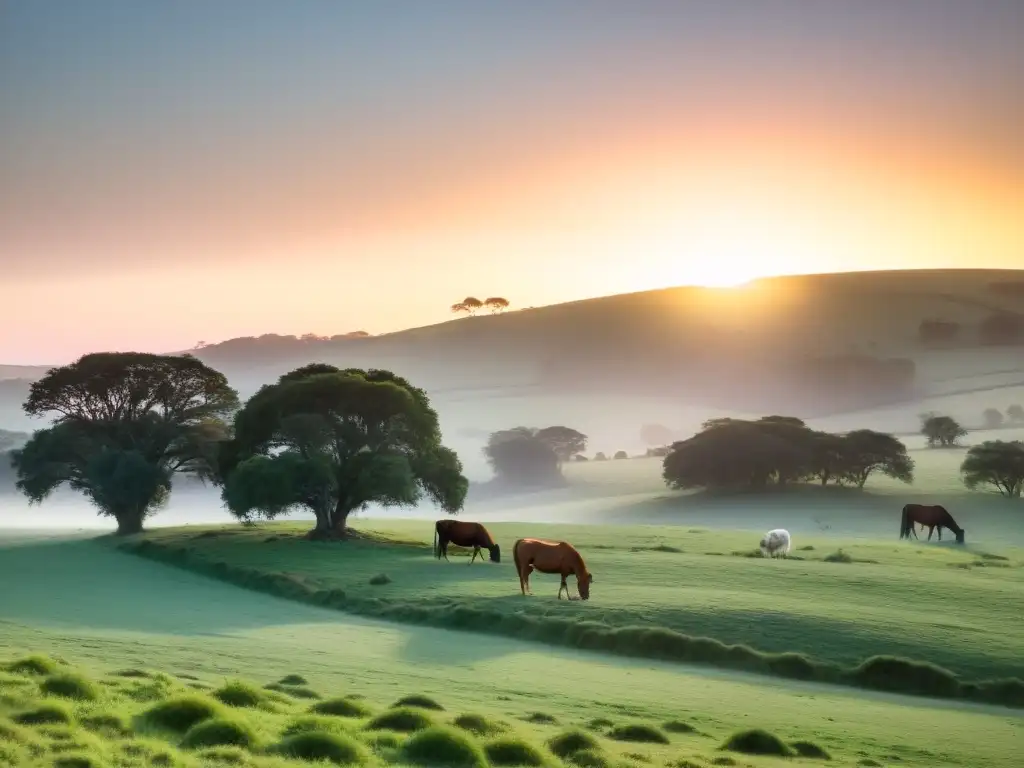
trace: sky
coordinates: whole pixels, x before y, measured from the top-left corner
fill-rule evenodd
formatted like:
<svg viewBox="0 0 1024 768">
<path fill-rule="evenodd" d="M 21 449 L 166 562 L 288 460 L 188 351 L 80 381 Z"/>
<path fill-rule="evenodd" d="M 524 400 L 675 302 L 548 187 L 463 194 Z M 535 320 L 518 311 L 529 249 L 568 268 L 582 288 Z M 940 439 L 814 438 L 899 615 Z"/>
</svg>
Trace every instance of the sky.
<svg viewBox="0 0 1024 768">
<path fill-rule="evenodd" d="M 334 0 L 95 0 L 85 3 L 0 2 L 0 363 L 61 363 L 100 349 L 168 351 L 243 335 L 389 331 L 451 319 L 448 307 L 465 296 L 505 296 L 515 308 L 683 284 L 723 285 L 774 274 L 924 267 L 1024 268 L 1024 3 L 1019 0 L 564 0 L 530 3 L 489 0 Z"/>
</svg>

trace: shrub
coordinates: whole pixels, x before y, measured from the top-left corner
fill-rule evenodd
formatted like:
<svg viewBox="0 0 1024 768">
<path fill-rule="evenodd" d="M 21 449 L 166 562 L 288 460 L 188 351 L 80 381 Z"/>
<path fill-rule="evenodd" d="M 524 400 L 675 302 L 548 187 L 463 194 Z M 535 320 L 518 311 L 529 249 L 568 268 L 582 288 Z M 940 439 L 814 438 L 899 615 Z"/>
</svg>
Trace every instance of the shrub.
<svg viewBox="0 0 1024 768">
<path fill-rule="evenodd" d="M 196 749 L 205 747 L 228 746 L 235 746 L 251 749 L 257 744 L 257 737 L 253 729 L 246 724 L 236 720 L 219 717 L 214 717 L 197 723 L 186 732 L 180 745 L 187 749 Z"/>
<path fill-rule="evenodd" d="M 335 698 L 319 701 L 311 706 L 310 711 L 316 714 L 340 717 L 357 718 L 366 717 L 373 713 L 367 706 L 355 700 L 344 698 Z"/>
<path fill-rule="evenodd" d="M 313 700 L 322 698 L 319 693 L 307 687 L 287 685 L 279 683 L 271 683 L 264 686 L 264 689 L 289 696 L 296 699 Z"/>
<path fill-rule="evenodd" d="M 100 695 L 100 689 L 94 682 L 82 675 L 72 672 L 65 672 L 51 675 L 43 680 L 40 687 L 44 694 L 85 701 L 98 699 Z"/>
<path fill-rule="evenodd" d="M 444 711 L 444 707 L 433 699 L 427 696 L 418 694 L 413 694 L 400 699 L 392 705 L 392 708 L 403 707 L 413 707 L 437 711 Z"/>
<path fill-rule="evenodd" d="M 526 766 L 534 768 L 544 765 L 548 762 L 543 752 L 536 747 L 522 740 L 506 738 L 487 743 L 484 749 L 487 758 L 493 766 Z"/>
<path fill-rule="evenodd" d="M 484 752 L 472 737 L 460 730 L 439 726 L 435 726 L 416 733 L 402 747 L 402 757 L 411 764 L 431 766 L 436 765 L 450 766 L 454 768 L 486 768 L 487 762 Z"/>
<path fill-rule="evenodd" d="M 56 768 L 105 768 L 105 763 L 93 756 L 85 753 L 78 753 L 76 754 L 63 754 L 56 757 L 52 764 Z"/>
<path fill-rule="evenodd" d="M 876 689 L 904 693 L 915 693 L 921 695 L 939 697 L 956 697 L 960 692 L 960 683 L 952 672 L 933 664 L 888 656 L 876 656 L 868 659 L 852 671 L 851 676 L 856 684 Z"/>
<path fill-rule="evenodd" d="M 366 763 L 370 757 L 363 746 L 351 738 L 340 734 L 315 731 L 307 731 L 284 738 L 277 746 L 276 751 L 285 756 L 307 761 L 327 761 L 339 765 L 360 765 Z"/>
<path fill-rule="evenodd" d="M 583 749 L 570 754 L 564 759 L 568 762 L 580 768 L 609 768 L 609 761 L 598 749 Z"/>
<path fill-rule="evenodd" d="M 110 713 L 101 713 L 90 716 L 81 719 L 81 724 L 89 730 L 121 736 L 127 735 L 131 733 L 131 729 L 127 722 L 118 714 Z"/>
<path fill-rule="evenodd" d="M 485 736 L 503 731 L 504 729 L 500 724 L 492 722 L 483 716 L 478 714 L 469 713 L 460 715 L 454 719 L 453 724 L 457 727 L 470 732 L 478 736 Z"/>
<path fill-rule="evenodd" d="M 608 734 L 610 738 L 617 741 L 643 743 L 669 744 L 670 742 L 667 736 L 657 728 L 651 725 L 637 723 L 639 724 L 628 724 L 615 727 Z"/>
<path fill-rule="evenodd" d="M 42 675 L 48 675 L 53 674 L 59 670 L 59 664 L 48 656 L 39 654 L 33 654 L 10 663 L 6 669 L 17 674 Z"/>
<path fill-rule="evenodd" d="M 804 741 L 794 741 L 790 745 L 793 750 L 801 757 L 828 761 L 832 759 L 829 752 L 814 742 Z"/>
<path fill-rule="evenodd" d="M 347 729 L 344 721 L 336 717 L 323 715 L 307 715 L 298 718 L 290 723 L 283 732 L 286 737 L 301 733 L 312 732 L 335 733 L 345 733 Z"/>
<path fill-rule="evenodd" d="M 301 675 L 293 674 L 289 674 L 277 681 L 278 684 L 284 686 L 302 686 L 308 684 L 308 680 Z"/>
<path fill-rule="evenodd" d="M 17 723 L 25 725 L 71 724 L 75 721 L 71 710 L 64 704 L 57 702 L 47 702 L 33 709 L 17 713 L 12 719 Z"/>
<path fill-rule="evenodd" d="M 553 716 L 549 714 L 540 712 L 534 712 L 527 715 L 522 719 L 526 722 L 535 724 L 548 725 L 557 724 L 557 719 Z"/>
<path fill-rule="evenodd" d="M 794 755 L 793 750 L 783 741 L 773 734 L 761 729 L 754 729 L 737 733 L 732 736 L 723 744 L 722 749 L 745 754 L 784 757 L 790 757 Z"/>
<path fill-rule="evenodd" d="M 548 741 L 548 746 L 552 753 L 561 758 L 566 758 L 575 753 L 586 750 L 599 750 L 599 744 L 593 736 L 581 730 L 575 729 L 562 732 Z"/>
<path fill-rule="evenodd" d="M 385 573 L 380 573 L 370 578 L 368 583 L 372 586 L 379 586 L 386 585 L 392 582 L 391 578 Z"/>
<path fill-rule="evenodd" d="M 198 723 L 210 718 L 223 716 L 223 711 L 218 703 L 200 695 L 185 695 L 168 699 L 153 706 L 142 714 L 142 721 L 153 727 L 179 733 L 184 733 Z"/>
<path fill-rule="evenodd" d="M 589 721 L 586 725 L 587 728 L 593 730 L 602 730 L 614 727 L 615 723 L 607 718 L 596 718 Z"/>
<path fill-rule="evenodd" d="M 829 563 L 841 563 L 848 564 L 853 562 L 853 557 L 846 553 L 840 548 L 839 550 L 824 557 L 822 561 Z"/>
<path fill-rule="evenodd" d="M 380 714 L 369 721 L 366 728 L 372 730 L 387 730 L 406 733 L 414 732 L 426 729 L 434 725 L 433 721 L 425 712 L 414 708 L 405 707 L 392 709 Z"/>
<path fill-rule="evenodd" d="M 223 703 L 235 707 L 251 708 L 261 706 L 266 700 L 266 696 L 262 691 L 251 684 L 244 681 L 230 681 L 215 692 L 213 696 Z"/>
</svg>

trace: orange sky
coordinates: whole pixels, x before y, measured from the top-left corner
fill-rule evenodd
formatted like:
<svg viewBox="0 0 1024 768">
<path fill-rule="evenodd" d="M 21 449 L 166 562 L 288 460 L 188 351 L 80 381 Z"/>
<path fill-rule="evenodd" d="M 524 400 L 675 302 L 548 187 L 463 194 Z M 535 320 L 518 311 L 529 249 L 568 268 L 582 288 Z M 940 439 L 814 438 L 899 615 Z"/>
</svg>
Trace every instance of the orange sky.
<svg viewBox="0 0 1024 768">
<path fill-rule="evenodd" d="M 703 2 L 688 16 L 668 3 L 598 4 L 572 11 L 479 10 L 453 0 L 412 20 L 347 10 L 346 27 L 312 10 L 283 15 L 282 6 L 263 2 L 197 25 L 199 4 L 158 20 L 119 2 L 99 3 L 121 24 L 113 32 L 100 11 L 57 15 L 22 9 L 0 17 L 0 98 L 19 108 L 0 112 L 0 247 L 4 271 L 0 298 L 9 332 L 0 338 L 0 362 L 60 362 L 98 348 L 165 351 L 244 334 L 367 331 L 375 333 L 448 319 L 447 306 L 466 295 L 504 295 L 517 307 L 686 283 L 723 284 L 771 274 L 944 266 L 1024 268 L 1024 3 L 980 2 L 972 13 L 944 1 L 906 3 L 902 11 L 809 11 L 802 3 L 736 3 L 731 15 Z"/>
</svg>

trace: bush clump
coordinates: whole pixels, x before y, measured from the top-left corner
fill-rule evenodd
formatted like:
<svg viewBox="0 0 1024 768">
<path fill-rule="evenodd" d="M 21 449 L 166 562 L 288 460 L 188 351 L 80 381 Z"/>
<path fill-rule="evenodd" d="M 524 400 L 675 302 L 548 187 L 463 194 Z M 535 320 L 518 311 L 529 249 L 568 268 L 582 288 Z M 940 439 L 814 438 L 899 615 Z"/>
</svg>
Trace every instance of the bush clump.
<svg viewBox="0 0 1024 768">
<path fill-rule="evenodd" d="M 41 682 L 40 687 L 44 694 L 82 701 L 89 701 L 98 699 L 100 695 L 100 689 L 98 685 L 83 675 L 71 671 L 49 675 Z"/>
<path fill-rule="evenodd" d="M 692 725 L 684 721 L 676 720 L 672 720 L 662 724 L 662 730 L 670 733 L 685 734 L 696 733 L 696 728 Z"/>
<path fill-rule="evenodd" d="M 157 704 L 142 713 L 142 721 L 153 727 L 183 734 L 198 723 L 214 717 L 222 717 L 224 713 L 218 703 L 200 695 L 186 695 L 168 699 Z"/>
<path fill-rule="evenodd" d="M 305 686 L 293 686 L 280 683 L 271 683 L 264 686 L 264 689 L 289 696 L 294 699 L 317 700 L 322 697 L 319 693 Z"/>
<path fill-rule="evenodd" d="M 441 765 L 457 768 L 486 768 L 487 760 L 484 751 L 474 739 L 463 731 L 442 726 L 433 726 L 417 733 L 404 744 L 402 750 L 402 757 L 411 764 L 428 766 Z"/>
<path fill-rule="evenodd" d="M 543 752 L 535 746 L 522 740 L 510 738 L 506 738 L 493 741 L 485 745 L 484 750 L 487 758 L 493 766 L 526 766 L 532 768 L 537 768 L 544 765 L 548 762 Z"/>
<path fill-rule="evenodd" d="M 412 694 L 404 697 L 395 702 L 391 708 L 404 707 L 413 707 L 430 710 L 439 711 L 444 711 L 444 707 L 435 700 L 430 697 L 419 694 Z"/>
<path fill-rule="evenodd" d="M 207 766 L 214 764 L 245 766 L 250 765 L 250 754 L 246 749 L 235 746 L 206 747 L 195 754 L 200 759 L 200 765 Z"/>
<path fill-rule="evenodd" d="M 351 738 L 340 734 L 317 731 L 306 731 L 284 738 L 277 746 L 275 750 L 284 756 L 312 762 L 319 761 L 328 761 L 337 765 L 348 766 L 363 765 L 369 758 L 367 750 L 360 744 Z"/>
<path fill-rule="evenodd" d="M 197 723 L 186 732 L 180 745 L 187 749 L 193 749 L 222 746 L 234 746 L 251 749 L 256 745 L 258 740 L 255 731 L 248 725 L 238 720 L 220 717 L 213 717 Z"/>
<path fill-rule="evenodd" d="M 308 684 L 308 680 L 302 676 L 297 674 L 288 674 L 277 681 L 278 684 L 284 686 L 303 686 Z"/>
<path fill-rule="evenodd" d="M 120 715 L 112 713 L 100 713 L 80 719 L 82 726 L 92 731 L 120 736 L 124 736 L 131 733 L 131 729 L 129 725 Z"/>
<path fill-rule="evenodd" d="M 665 744 L 671 743 L 669 739 L 660 729 L 650 725 L 639 723 L 616 726 L 607 734 L 612 740 L 627 742 Z"/>
<path fill-rule="evenodd" d="M 72 753 L 70 754 L 63 754 L 56 757 L 52 764 L 56 768 L 106 768 L 105 763 L 93 756 L 86 753 Z"/>
<path fill-rule="evenodd" d="M 223 703 L 233 707 L 246 708 L 253 708 L 261 706 L 266 700 L 266 695 L 258 688 L 244 681 L 230 681 L 213 693 L 214 697 Z"/>
<path fill-rule="evenodd" d="M 40 654 L 32 654 L 10 663 L 7 668 L 10 672 L 25 675 L 48 675 L 56 673 L 60 667 L 58 663 L 48 656 Z"/>
<path fill-rule="evenodd" d="M 933 664 L 889 656 L 875 656 L 866 660 L 852 671 L 851 676 L 855 683 L 862 686 L 876 689 L 902 693 L 915 693 L 921 695 L 937 697 L 955 697 L 960 694 L 960 682 L 952 672 Z"/>
<path fill-rule="evenodd" d="M 71 724 L 75 721 L 71 710 L 64 704 L 57 702 L 49 702 L 32 709 L 15 714 L 12 719 L 17 723 L 25 725 Z"/>
<path fill-rule="evenodd" d="M 601 752 L 597 749 L 583 749 L 570 754 L 564 759 L 568 762 L 580 768 L 609 768 L 610 764 L 608 758 Z"/>
<path fill-rule="evenodd" d="M 822 561 L 829 563 L 838 563 L 849 564 L 854 562 L 852 556 L 840 549 L 835 552 L 825 556 Z"/>
<path fill-rule="evenodd" d="M 786 757 L 792 757 L 795 753 L 784 741 L 775 735 L 762 729 L 754 729 L 737 733 L 732 736 L 722 745 L 722 749 L 743 754 L 754 755 Z"/>
<path fill-rule="evenodd" d="M 606 718 L 596 718 L 589 721 L 586 725 L 587 729 L 600 731 L 614 727 L 616 723 Z"/>
<path fill-rule="evenodd" d="M 370 730 L 387 730 L 405 733 L 412 733 L 432 727 L 435 722 L 424 712 L 414 708 L 404 707 L 389 710 L 378 715 L 369 721 L 366 727 Z"/>
<path fill-rule="evenodd" d="M 344 722 L 338 717 L 323 715 L 305 715 L 294 720 L 283 730 L 283 735 L 290 736 L 302 733 L 314 732 L 329 733 L 347 733 L 347 728 Z"/>
<path fill-rule="evenodd" d="M 593 736 L 581 730 L 573 729 L 562 732 L 550 739 L 547 744 L 552 753 L 561 758 L 567 758 L 577 752 L 588 750 L 596 751 L 600 749 L 598 742 Z"/>
<path fill-rule="evenodd" d="M 478 736 L 485 736 L 501 732 L 505 729 L 499 724 L 493 722 L 481 715 L 472 713 L 468 713 L 460 715 L 454 719 L 453 724 L 457 727 L 470 732 Z"/>
<path fill-rule="evenodd" d="M 541 712 L 533 712 L 522 718 L 525 722 L 542 725 L 553 725 L 558 723 L 557 719 L 553 716 L 549 714 Z"/>
<path fill-rule="evenodd" d="M 381 586 L 386 585 L 392 582 L 391 578 L 385 573 L 380 573 L 370 578 L 368 583 L 372 586 Z"/>
<path fill-rule="evenodd" d="M 336 716 L 337 717 L 360 718 L 369 716 L 373 712 L 365 705 L 358 701 L 346 698 L 334 698 L 316 702 L 311 706 L 310 711 L 316 714 Z"/>
<path fill-rule="evenodd" d="M 801 757 L 827 761 L 832 759 L 831 754 L 825 749 L 816 743 L 803 740 L 790 742 L 790 747 Z"/>
</svg>

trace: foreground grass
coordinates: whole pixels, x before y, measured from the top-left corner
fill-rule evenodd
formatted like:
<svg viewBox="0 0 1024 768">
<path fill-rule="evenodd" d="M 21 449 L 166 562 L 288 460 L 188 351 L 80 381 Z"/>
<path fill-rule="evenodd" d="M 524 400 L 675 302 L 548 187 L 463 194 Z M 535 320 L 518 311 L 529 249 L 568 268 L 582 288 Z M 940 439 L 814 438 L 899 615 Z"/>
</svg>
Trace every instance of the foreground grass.
<svg viewBox="0 0 1024 768">
<path fill-rule="evenodd" d="M 844 683 L 925 695 L 969 698 L 1024 707 L 1024 667 L 1024 638 L 1013 628 L 1024 607 L 1024 556 L 1013 549 L 997 553 L 962 547 L 859 543 L 838 548 L 826 539 L 798 541 L 792 559 L 772 562 L 753 556 L 751 535 L 654 527 L 616 528 L 496 524 L 490 528 L 504 549 L 501 565 L 436 562 L 429 548 L 430 522 L 400 521 L 366 528 L 362 540 L 330 544 L 306 542 L 301 525 L 161 530 L 125 545 L 129 550 L 247 586 L 364 615 L 407 622 L 474 630 L 616 653 L 695 662 L 802 679 Z M 526 534 L 568 539 L 578 546 L 596 577 L 589 603 L 555 601 L 556 579 L 534 574 L 535 599 L 522 598 L 511 562 L 511 542 Z"/>
</svg>

